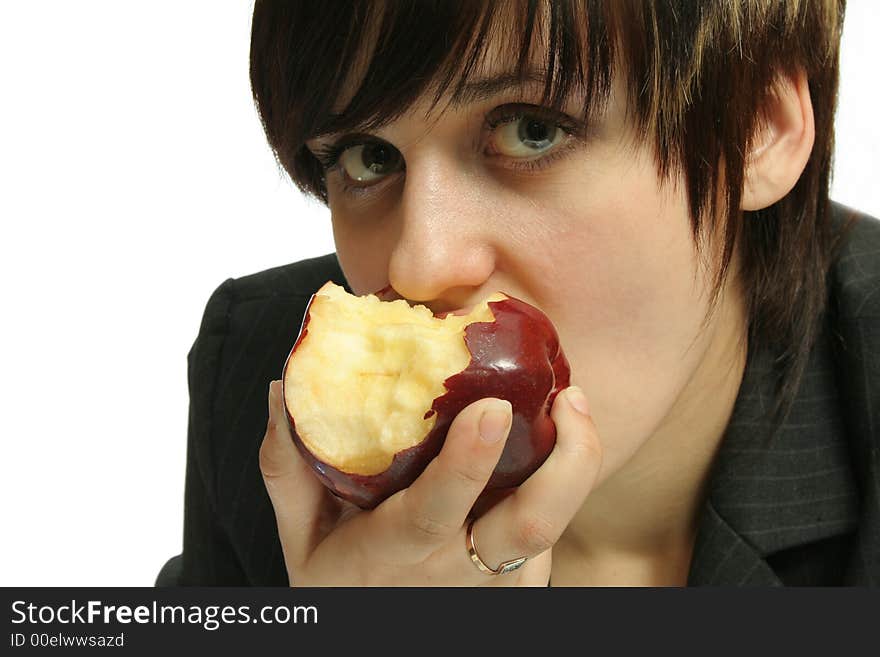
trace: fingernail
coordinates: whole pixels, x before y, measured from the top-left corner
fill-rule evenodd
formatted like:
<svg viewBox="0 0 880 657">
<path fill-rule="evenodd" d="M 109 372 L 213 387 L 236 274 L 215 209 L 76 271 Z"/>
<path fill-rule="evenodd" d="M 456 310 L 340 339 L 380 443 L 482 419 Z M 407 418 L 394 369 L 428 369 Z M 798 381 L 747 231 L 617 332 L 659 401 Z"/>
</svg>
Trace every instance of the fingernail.
<svg viewBox="0 0 880 657">
<path fill-rule="evenodd" d="M 275 413 L 275 408 L 277 395 L 276 390 L 275 382 L 271 381 L 269 385 L 269 392 L 268 396 L 269 402 L 269 415 L 270 419 L 274 419 Z"/>
<path fill-rule="evenodd" d="M 567 389 L 565 394 L 567 399 L 570 404 L 576 411 L 585 416 L 589 416 L 589 409 L 587 400 L 581 388 L 577 386 L 572 386 Z"/>
<path fill-rule="evenodd" d="M 503 400 L 495 400 L 486 407 L 479 420 L 479 431 L 481 439 L 484 443 L 488 445 L 496 443 L 505 437 L 509 431 L 512 420 L 512 408 L 510 402 Z"/>
</svg>

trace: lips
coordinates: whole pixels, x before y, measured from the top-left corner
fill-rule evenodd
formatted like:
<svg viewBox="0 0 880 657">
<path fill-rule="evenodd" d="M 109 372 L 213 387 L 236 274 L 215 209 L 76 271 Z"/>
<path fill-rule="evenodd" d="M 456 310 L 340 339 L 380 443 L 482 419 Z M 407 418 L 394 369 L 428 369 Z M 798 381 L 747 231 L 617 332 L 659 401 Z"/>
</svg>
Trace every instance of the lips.
<svg viewBox="0 0 880 657">
<path fill-rule="evenodd" d="M 373 295 L 377 297 L 382 300 L 390 300 L 385 298 L 386 296 L 390 296 L 392 291 L 392 287 L 389 283 L 389 285 L 382 289 L 373 293 Z"/>
<path fill-rule="evenodd" d="M 440 319 L 444 319 L 450 315 L 457 316 L 463 316 L 469 314 L 473 310 L 474 306 L 470 306 L 452 311 L 450 311 L 439 313 L 435 313 L 435 317 Z"/>
<path fill-rule="evenodd" d="M 449 316 L 464 316 L 470 314 L 478 304 L 474 304 L 469 306 L 450 311 L 434 312 L 434 316 L 439 319 L 444 319 Z M 372 293 L 376 297 L 384 301 L 390 301 L 394 300 L 395 294 L 391 284 L 382 289 Z M 411 302 L 408 302 L 412 305 L 425 305 Z M 396 299 L 401 299 L 400 295 L 396 295 Z"/>
</svg>

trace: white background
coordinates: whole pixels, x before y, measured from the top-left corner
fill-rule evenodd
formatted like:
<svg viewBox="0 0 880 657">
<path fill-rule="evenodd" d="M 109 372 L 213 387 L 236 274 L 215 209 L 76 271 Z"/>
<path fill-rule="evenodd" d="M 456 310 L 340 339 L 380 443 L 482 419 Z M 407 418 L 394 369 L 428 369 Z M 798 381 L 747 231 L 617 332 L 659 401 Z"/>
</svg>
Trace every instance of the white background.
<svg viewBox="0 0 880 657">
<path fill-rule="evenodd" d="M 0 585 L 151 585 L 164 561 L 181 550 L 187 410 L 186 359 L 209 295 L 223 279 L 334 251 L 328 215 L 318 203 L 306 202 L 276 167 L 252 104 L 247 76 L 251 3 L 169 0 L 140 3 L 111 1 L 2 2 L 0 15 L 0 277 L 2 281 L 0 459 L 3 540 L 0 544 Z M 844 31 L 833 198 L 880 217 L 877 69 L 880 59 L 877 35 L 880 3 L 851 0 Z"/>
</svg>

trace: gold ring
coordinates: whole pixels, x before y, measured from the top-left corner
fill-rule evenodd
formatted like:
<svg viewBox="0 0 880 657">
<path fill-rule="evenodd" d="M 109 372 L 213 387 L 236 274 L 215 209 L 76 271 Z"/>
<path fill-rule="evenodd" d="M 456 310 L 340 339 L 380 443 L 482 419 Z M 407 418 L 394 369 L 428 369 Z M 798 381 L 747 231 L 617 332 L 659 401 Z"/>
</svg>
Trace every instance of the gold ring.
<svg viewBox="0 0 880 657">
<path fill-rule="evenodd" d="M 496 575 L 508 573 L 517 570 L 527 561 L 528 557 L 522 557 L 503 562 L 495 569 L 490 568 L 478 555 L 474 541 L 473 528 L 476 519 L 471 519 L 467 528 L 466 540 L 468 553 L 471 559 L 480 571 L 490 575 Z"/>
</svg>

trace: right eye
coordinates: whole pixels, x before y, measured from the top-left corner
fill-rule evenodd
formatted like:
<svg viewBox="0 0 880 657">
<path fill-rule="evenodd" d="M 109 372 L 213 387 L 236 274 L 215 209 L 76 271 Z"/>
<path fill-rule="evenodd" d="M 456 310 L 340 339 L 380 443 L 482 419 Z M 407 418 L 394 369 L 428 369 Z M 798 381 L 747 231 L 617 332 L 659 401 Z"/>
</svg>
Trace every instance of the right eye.
<svg viewBox="0 0 880 657">
<path fill-rule="evenodd" d="M 402 167 L 402 159 L 399 151 L 388 143 L 370 142 L 355 145 L 345 148 L 339 156 L 338 162 L 347 178 L 354 182 L 368 186 L 377 182 L 389 174 L 399 171 Z"/>
</svg>

